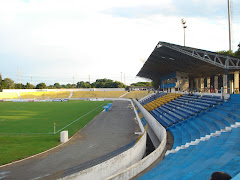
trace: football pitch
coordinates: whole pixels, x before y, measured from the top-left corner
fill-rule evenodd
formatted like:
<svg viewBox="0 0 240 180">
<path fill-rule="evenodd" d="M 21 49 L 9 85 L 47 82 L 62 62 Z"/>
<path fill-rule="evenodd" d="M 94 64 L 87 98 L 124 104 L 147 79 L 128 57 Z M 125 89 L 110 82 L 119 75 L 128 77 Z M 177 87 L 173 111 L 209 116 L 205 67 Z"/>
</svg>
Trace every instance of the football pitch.
<svg viewBox="0 0 240 180">
<path fill-rule="evenodd" d="M 60 132 L 64 130 L 68 130 L 70 136 L 72 136 L 82 128 L 103 110 L 103 106 L 110 102 L 106 101 L 69 101 L 67 102 L 0 102 L 0 165 L 38 153 L 60 144 L 59 140 L 60 138 Z M 56 124 L 55 129 L 55 134 L 54 131 L 54 124 Z"/>
</svg>

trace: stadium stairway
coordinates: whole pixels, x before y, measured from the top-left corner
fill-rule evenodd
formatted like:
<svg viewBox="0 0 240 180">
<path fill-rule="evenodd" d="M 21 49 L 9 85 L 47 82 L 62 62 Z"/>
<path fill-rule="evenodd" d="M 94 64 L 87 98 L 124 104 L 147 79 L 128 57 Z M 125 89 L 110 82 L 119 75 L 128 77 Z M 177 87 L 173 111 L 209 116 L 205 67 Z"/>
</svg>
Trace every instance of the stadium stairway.
<svg viewBox="0 0 240 180">
<path fill-rule="evenodd" d="M 72 90 L 68 98 L 70 99 L 70 97 L 71 99 L 74 92 Z"/>
<path fill-rule="evenodd" d="M 222 171 L 228 173 L 233 177 L 240 173 L 240 118 L 240 95 L 231 95 L 231 100 L 215 106 L 207 110 L 167 128 L 173 135 L 174 139 L 174 144 L 172 150 L 166 152 L 166 156 L 159 164 L 138 179 L 206 179 L 210 179 L 212 173 L 216 171 Z"/>
</svg>

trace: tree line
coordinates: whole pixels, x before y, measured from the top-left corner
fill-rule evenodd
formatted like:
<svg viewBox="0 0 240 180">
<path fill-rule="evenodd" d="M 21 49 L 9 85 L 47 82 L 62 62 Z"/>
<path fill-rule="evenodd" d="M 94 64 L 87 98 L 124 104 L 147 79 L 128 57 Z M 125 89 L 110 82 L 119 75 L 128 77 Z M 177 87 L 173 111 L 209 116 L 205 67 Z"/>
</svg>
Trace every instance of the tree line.
<svg viewBox="0 0 240 180">
<path fill-rule="evenodd" d="M 112 81 L 114 80 L 103 78 L 105 79 L 97 79 L 95 82 L 91 83 L 87 81 L 86 82 L 82 81 L 78 82 L 75 84 L 65 84 L 55 83 L 52 85 L 48 85 L 48 86 L 43 82 L 36 85 L 36 86 L 28 82 L 25 84 L 20 83 L 16 83 L 10 78 L 8 78 L 2 79 L 1 73 L 0 75 L 0 89 L 58 89 L 67 88 L 65 89 L 72 88 L 124 88 L 128 89 L 129 87 L 128 85 L 127 87 L 124 83 L 117 81 Z M 147 82 L 137 82 L 139 83 L 134 83 L 130 85 L 131 86 L 143 86 L 147 87 L 151 86 L 151 83 Z"/>
<path fill-rule="evenodd" d="M 239 58 L 240 58 L 240 44 L 239 42 L 237 51 L 234 52 L 229 50 L 227 51 L 217 51 L 217 53 L 225 54 L 228 55 L 233 56 Z"/>
</svg>

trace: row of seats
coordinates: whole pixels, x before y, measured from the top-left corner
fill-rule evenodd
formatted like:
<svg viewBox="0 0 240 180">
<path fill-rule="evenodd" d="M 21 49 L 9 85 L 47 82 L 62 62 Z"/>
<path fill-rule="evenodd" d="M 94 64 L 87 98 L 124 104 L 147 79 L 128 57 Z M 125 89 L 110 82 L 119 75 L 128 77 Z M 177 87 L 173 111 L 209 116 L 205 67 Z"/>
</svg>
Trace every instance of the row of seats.
<svg viewBox="0 0 240 180">
<path fill-rule="evenodd" d="M 199 96 L 200 97 L 194 96 L 192 96 L 184 95 L 180 97 L 152 110 L 151 113 L 160 124 L 167 128 L 175 124 L 193 116 L 209 108 L 218 104 L 222 103 L 222 100 L 214 97 L 210 98 L 210 97 L 207 98 Z"/>
<path fill-rule="evenodd" d="M 147 92 L 149 91 L 130 91 L 130 92 L 123 96 L 123 98 L 129 98 L 136 99 L 140 99 L 152 93 L 153 93 L 153 91 Z"/>
<path fill-rule="evenodd" d="M 162 92 L 158 92 L 160 93 L 155 93 L 150 96 L 149 96 L 141 101 L 140 100 L 141 105 L 145 105 L 153 101 L 158 98 L 163 96 L 167 94 L 168 93 Z"/>
<path fill-rule="evenodd" d="M 51 98 L 49 99 L 56 98 L 68 98 L 70 94 L 70 91 L 61 91 L 57 92 L 53 91 L 48 91 L 50 92 L 20 92 L 19 94 L 22 100 L 23 99 L 47 99 Z"/>
<path fill-rule="evenodd" d="M 159 107 L 177 98 L 181 96 L 181 94 L 172 93 L 168 93 L 170 94 L 163 95 L 157 98 L 156 98 L 152 101 L 144 105 L 143 105 L 145 109 L 148 109 L 146 110 L 151 111 L 158 107 Z"/>
<path fill-rule="evenodd" d="M 176 149 L 196 140 L 216 132 L 223 131 L 219 136 L 213 136 L 208 140 L 202 140 L 196 145 L 191 145 L 187 148 L 182 148 L 177 152 L 168 154 L 165 159 L 151 170 L 138 179 L 210 179 L 212 173 L 216 171 L 222 171 L 228 173 L 233 177 L 240 172 L 240 132 L 240 128 L 234 125 L 236 122 L 240 122 L 240 101 L 236 101 L 234 102 L 230 100 L 219 105 L 212 107 L 207 110 L 202 112 L 197 115 L 177 123 L 173 126 L 169 127 L 168 130 L 173 134 L 174 142 L 172 149 Z M 222 129 L 227 129 L 226 127 L 236 127 L 228 129 L 229 131 L 225 131 Z M 211 99 L 206 99 L 211 101 L 214 97 L 206 97 Z M 204 99 L 204 97 L 197 97 L 197 99 Z"/>
<path fill-rule="evenodd" d="M 0 92 L 0 99 L 15 99 L 19 98 L 17 93 L 13 92 Z"/>
</svg>

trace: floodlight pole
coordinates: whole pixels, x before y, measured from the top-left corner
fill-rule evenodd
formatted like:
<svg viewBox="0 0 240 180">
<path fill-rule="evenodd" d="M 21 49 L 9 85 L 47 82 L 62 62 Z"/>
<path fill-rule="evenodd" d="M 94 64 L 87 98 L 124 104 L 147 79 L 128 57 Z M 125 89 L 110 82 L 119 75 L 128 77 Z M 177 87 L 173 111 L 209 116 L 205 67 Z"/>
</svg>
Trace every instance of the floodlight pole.
<svg viewBox="0 0 240 180">
<path fill-rule="evenodd" d="M 185 45 L 185 29 L 187 28 L 184 28 L 184 47 Z"/>
<path fill-rule="evenodd" d="M 228 0 L 228 18 L 229 32 L 229 50 L 231 53 L 232 49 L 232 42 L 231 27 L 231 7 L 230 0 Z"/>
<path fill-rule="evenodd" d="M 184 47 L 185 45 L 185 29 L 187 28 L 186 24 L 186 20 L 183 18 L 182 17 L 181 22 L 183 26 L 184 32 Z"/>
</svg>

